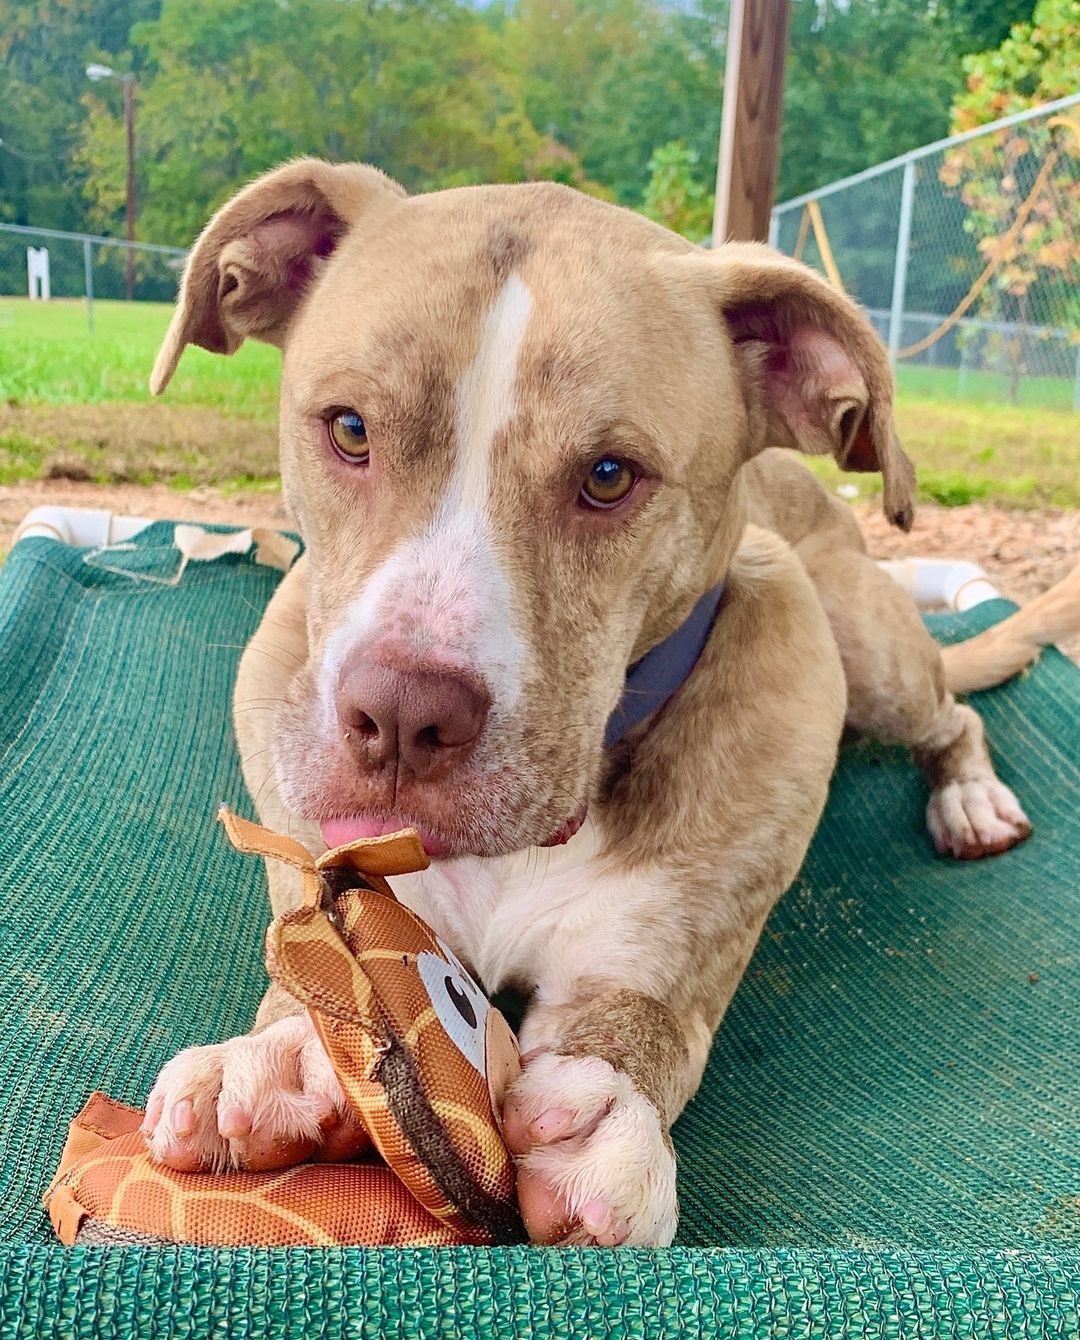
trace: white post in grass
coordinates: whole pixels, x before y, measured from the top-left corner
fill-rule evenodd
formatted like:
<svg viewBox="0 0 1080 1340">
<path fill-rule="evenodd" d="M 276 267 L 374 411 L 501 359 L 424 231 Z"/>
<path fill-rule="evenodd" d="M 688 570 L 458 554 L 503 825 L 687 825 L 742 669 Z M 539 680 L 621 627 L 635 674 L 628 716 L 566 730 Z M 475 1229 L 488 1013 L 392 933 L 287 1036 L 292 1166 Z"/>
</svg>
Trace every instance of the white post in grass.
<svg viewBox="0 0 1080 1340">
<path fill-rule="evenodd" d="M 30 300 L 50 301 L 49 253 L 47 248 L 27 247 L 28 292 Z"/>
</svg>

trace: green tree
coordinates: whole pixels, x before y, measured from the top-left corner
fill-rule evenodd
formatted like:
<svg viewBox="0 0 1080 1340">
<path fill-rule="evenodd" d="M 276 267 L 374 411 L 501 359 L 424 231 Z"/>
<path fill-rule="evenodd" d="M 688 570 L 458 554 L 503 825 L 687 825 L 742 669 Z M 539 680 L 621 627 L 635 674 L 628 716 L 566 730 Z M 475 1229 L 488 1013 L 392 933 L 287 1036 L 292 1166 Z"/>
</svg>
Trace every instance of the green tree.
<svg viewBox="0 0 1080 1340">
<path fill-rule="evenodd" d="M 847 5 L 835 0 L 795 0 L 792 9 L 792 33 L 784 110 L 779 196 L 780 200 L 832 181 L 946 134 L 952 97 L 962 81 L 961 56 L 956 47 L 956 32 L 946 14 L 925 0 L 853 0 Z"/>
<path fill-rule="evenodd" d="M 706 161 L 715 157 L 722 98 L 723 37 L 728 14 L 728 0 L 708 0 L 692 14 L 648 0 L 522 0 L 506 32 L 523 90 L 525 111 L 533 125 L 578 157 L 588 175 L 611 189 L 619 202 L 639 206 L 648 176 L 648 164 L 656 146 L 679 139 Z"/>
<path fill-rule="evenodd" d="M 657 148 L 649 163 L 649 180 L 645 191 L 641 213 L 694 241 L 701 241 L 711 234 L 713 206 L 713 198 L 701 184 L 698 155 L 682 142 L 674 141 Z"/>
<path fill-rule="evenodd" d="M 1080 117 L 1073 108 L 1056 128 L 1043 120 L 970 140 L 949 152 L 940 171 L 941 182 L 967 206 L 965 229 L 974 236 L 983 262 L 998 262 L 981 300 L 982 313 L 1027 322 L 1080 328 Z M 1015 25 L 998 48 L 965 59 L 966 87 L 953 106 L 953 129 L 958 133 L 1074 92 L 1080 63 L 1080 0 L 1039 0 L 1030 22 Z"/>
<path fill-rule="evenodd" d="M 965 53 L 981 51 L 996 47 L 1007 37 L 1013 25 L 1030 19 L 1035 0 L 945 0 L 944 9 L 953 23 L 960 46 Z"/>
<path fill-rule="evenodd" d="M 188 242 L 209 212 L 246 180 L 286 158 L 304 153 L 374 162 L 412 189 L 523 177 L 545 143 L 525 115 L 518 86 L 500 61 L 498 30 L 482 15 L 450 0 L 373 0 L 368 5 L 328 0 L 165 0 L 158 21 L 137 26 L 131 35 L 147 66 L 139 97 L 140 168 L 144 235 L 163 241 Z M 76 159 L 85 176 L 91 215 L 101 226 L 116 226 L 123 200 L 122 130 L 115 106 L 92 91 L 85 99 L 89 110 Z"/>
<path fill-rule="evenodd" d="M 46 0 L 0 0 L 0 138 L 0 220 L 59 228 L 80 228 L 83 223 L 83 203 L 71 173 L 71 157 L 84 111 L 81 99 L 87 87 L 85 65 L 95 61 L 126 65 L 128 36 L 132 23 L 156 15 L 161 0 Z"/>
<path fill-rule="evenodd" d="M 299 152 L 374 160 L 414 190 L 473 181 L 552 177 L 641 207 L 656 146 L 685 145 L 685 186 L 700 195 L 711 189 L 719 127 L 729 0 L 498 0 L 488 7 L 465 0 L 109 0 L 0 0 L 0 137 L 0 217 L 51 225 L 120 229 L 125 161 L 118 85 L 87 86 L 83 68 L 94 59 L 135 71 L 138 77 L 140 235 L 158 241 L 187 241 L 211 208 L 254 173 Z M 780 177 L 781 197 L 841 176 L 946 132 L 952 98 L 963 86 L 962 54 L 1000 44 L 1007 22 L 1030 14 L 1032 0 L 794 0 Z"/>
</svg>

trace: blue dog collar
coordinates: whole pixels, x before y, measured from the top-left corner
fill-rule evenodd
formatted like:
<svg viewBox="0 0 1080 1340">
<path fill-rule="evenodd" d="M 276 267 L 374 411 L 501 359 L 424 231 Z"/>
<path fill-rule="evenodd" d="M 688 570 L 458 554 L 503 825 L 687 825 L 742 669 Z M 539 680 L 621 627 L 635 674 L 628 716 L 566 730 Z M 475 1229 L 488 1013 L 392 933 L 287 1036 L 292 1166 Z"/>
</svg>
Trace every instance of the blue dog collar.
<svg viewBox="0 0 1080 1340">
<path fill-rule="evenodd" d="M 694 668 L 711 634 L 727 582 L 722 582 L 701 597 L 686 620 L 667 638 L 644 655 L 628 669 L 623 693 L 607 724 L 604 740 L 604 747 L 609 749 L 621 741 L 650 715 L 664 706 L 686 680 Z"/>
</svg>

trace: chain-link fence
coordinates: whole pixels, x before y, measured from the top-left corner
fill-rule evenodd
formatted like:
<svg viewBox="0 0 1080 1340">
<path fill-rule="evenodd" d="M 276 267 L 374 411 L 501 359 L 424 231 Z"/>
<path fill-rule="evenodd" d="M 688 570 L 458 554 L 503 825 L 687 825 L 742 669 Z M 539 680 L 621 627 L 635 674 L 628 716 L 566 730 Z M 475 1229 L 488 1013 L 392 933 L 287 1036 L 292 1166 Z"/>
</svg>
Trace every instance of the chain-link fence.
<svg viewBox="0 0 1080 1340">
<path fill-rule="evenodd" d="M 85 298 L 89 323 L 92 329 L 94 299 L 123 299 L 170 302 L 174 299 L 185 253 L 182 249 L 143 243 L 129 244 L 121 240 L 0 223 L 0 296 L 50 296 L 54 298 Z"/>
<path fill-rule="evenodd" d="M 867 308 L 892 355 L 900 386 L 918 394 L 1004 401 L 1080 411 L 1080 98 L 1077 94 L 921 149 L 778 206 L 773 212 L 771 238 L 775 246 L 820 268 Z"/>
</svg>

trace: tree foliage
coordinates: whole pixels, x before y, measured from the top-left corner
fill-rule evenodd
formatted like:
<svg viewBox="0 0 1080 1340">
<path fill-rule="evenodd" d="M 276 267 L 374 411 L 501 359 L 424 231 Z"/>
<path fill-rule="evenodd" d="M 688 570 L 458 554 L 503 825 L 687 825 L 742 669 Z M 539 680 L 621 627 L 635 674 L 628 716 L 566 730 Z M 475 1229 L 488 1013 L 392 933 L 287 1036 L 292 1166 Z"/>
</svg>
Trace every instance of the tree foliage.
<svg viewBox="0 0 1080 1340">
<path fill-rule="evenodd" d="M 649 177 L 642 204 L 642 214 L 695 241 L 702 241 L 711 234 L 714 199 L 700 183 L 698 155 L 682 142 L 673 141 L 657 149 L 648 165 Z"/>
<path fill-rule="evenodd" d="M 1044 324 L 1080 325 L 1080 114 L 1074 108 L 1055 125 L 1043 120 L 968 141 L 948 153 L 940 173 L 942 182 L 966 205 L 965 227 L 975 236 L 983 260 L 998 263 L 982 302 L 984 312 L 1022 321 L 1028 318 L 1028 296 L 1037 281 L 1044 310 L 1039 315 Z M 953 127 L 958 133 L 1075 92 L 1080 64 L 1080 0 L 1039 0 L 1030 22 L 1016 24 L 998 47 L 965 59 L 966 87 L 954 104 Z"/>
<path fill-rule="evenodd" d="M 86 89 L 85 65 L 98 60 L 109 62 L 126 51 L 132 25 L 156 13 L 158 0 L 47 0 L 0 0 L 0 137 L 0 221 L 33 222 L 57 228 L 79 227 L 84 220 L 84 203 L 71 174 L 73 153 L 80 137 L 83 110 L 79 102 Z"/>
<path fill-rule="evenodd" d="M 0 137 L 0 217 L 47 226 L 121 230 L 125 169 L 119 84 L 87 84 L 86 63 L 101 61 L 137 74 L 139 234 L 156 241 L 187 243 L 209 212 L 242 182 L 281 159 L 304 153 L 374 161 L 414 191 L 484 180 L 557 179 L 657 213 L 698 234 L 715 168 L 729 0 L 366 0 L 4 0 L 0 0 Z M 794 0 L 779 192 L 789 196 L 946 132 L 953 97 L 963 86 L 962 55 L 999 45 L 1009 22 L 1029 17 L 1033 0 Z"/>
</svg>

